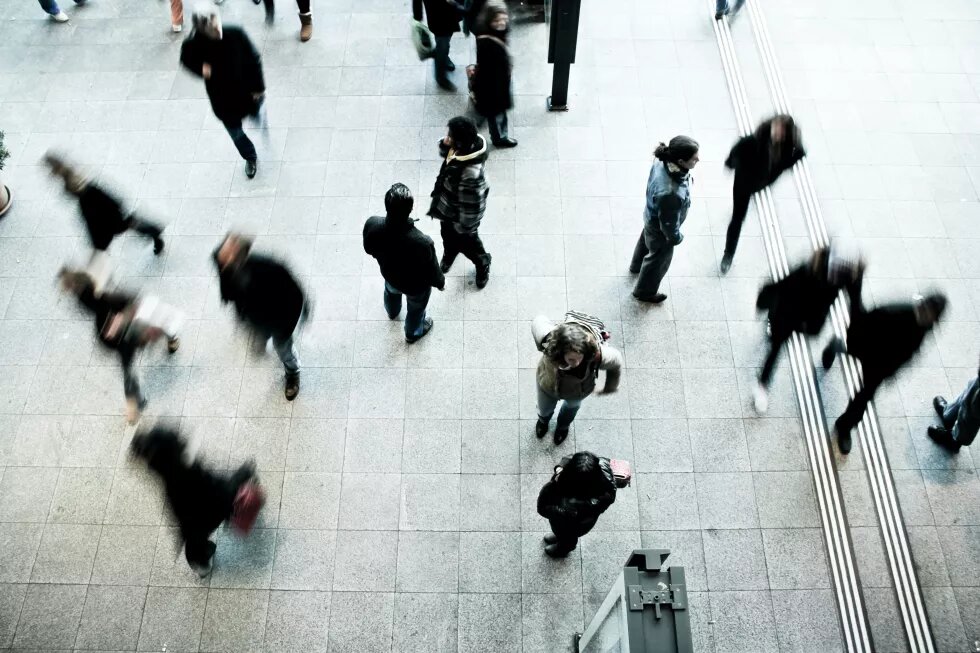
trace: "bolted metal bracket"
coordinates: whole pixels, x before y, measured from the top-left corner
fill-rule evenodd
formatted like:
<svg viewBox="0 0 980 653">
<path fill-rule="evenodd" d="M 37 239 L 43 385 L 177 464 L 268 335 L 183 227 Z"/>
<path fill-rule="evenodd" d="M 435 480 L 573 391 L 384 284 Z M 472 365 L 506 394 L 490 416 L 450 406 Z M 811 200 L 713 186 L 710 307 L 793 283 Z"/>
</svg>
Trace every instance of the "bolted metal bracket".
<svg viewBox="0 0 980 653">
<path fill-rule="evenodd" d="M 662 617 L 661 610 L 661 605 L 668 605 L 674 610 L 685 610 L 687 605 L 686 589 L 683 585 L 675 584 L 667 585 L 659 582 L 659 588 L 655 590 L 644 590 L 638 585 L 628 585 L 629 610 L 634 611 L 642 611 L 648 605 L 653 605 L 655 616 L 658 620 Z"/>
</svg>

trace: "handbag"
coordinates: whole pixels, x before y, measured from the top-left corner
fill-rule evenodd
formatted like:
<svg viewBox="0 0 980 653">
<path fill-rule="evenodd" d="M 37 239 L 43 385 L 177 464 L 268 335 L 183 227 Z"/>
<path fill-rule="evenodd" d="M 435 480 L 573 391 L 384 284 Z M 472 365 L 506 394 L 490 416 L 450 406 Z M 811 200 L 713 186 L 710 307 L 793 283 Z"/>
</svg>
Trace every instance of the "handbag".
<svg viewBox="0 0 980 653">
<path fill-rule="evenodd" d="M 632 470 L 629 462 L 621 459 L 609 459 L 610 467 L 613 473 L 614 482 L 618 490 L 630 486 L 632 477 Z"/>
<path fill-rule="evenodd" d="M 435 43 L 434 36 L 425 24 L 420 21 L 413 20 L 411 32 L 412 40 L 420 60 L 424 60 L 433 56 L 435 47 Z"/>
<path fill-rule="evenodd" d="M 235 531 L 243 536 L 248 535 L 254 526 L 260 511 L 266 500 L 265 492 L 257 482 L 253 480 L 240 485 L 233 503 L 233 511 L 230 522 Z"/>
</svg>

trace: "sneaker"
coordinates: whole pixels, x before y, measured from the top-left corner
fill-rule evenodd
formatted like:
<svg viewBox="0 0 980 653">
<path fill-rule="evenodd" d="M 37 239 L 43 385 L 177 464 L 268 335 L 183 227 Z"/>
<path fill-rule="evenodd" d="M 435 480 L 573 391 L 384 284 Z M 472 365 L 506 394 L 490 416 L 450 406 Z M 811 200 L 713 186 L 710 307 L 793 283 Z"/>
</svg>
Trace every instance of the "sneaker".
<svg viewBox="0 0 980 653">
<path fill-rule="evenodd" d="M 213 569 L 213 560 L 210 560 L 206 566 L 204 566 L 193 564 L 190 565 L 192 569 L 198 574 L 200 578 L 205 578 L 210 575 Z"/>
<path fill-rule="evenodd" d="M 722 275 L 726 275 L 729 271 L 731 267 L 733 259 L 733 256 L 726 253 L 724 254 L 720 264 L 720 270 Z"/>
<path fill-rule="evenodd" d="M 928 435 L 936 444 L 953 453 L 958 453 L 961 445 L 954 440 L 951 433 L 947 428 L 935 427 L 930 426 L 927 430 Z"/>
<path fill-rule="evenodd" d="M 535 434 L 538 439 L 543 438 L 546 434 L 548 430 L 549 424 L 545 422 L 540 419 L 538 419 L 535 426 Z"/>
<path fill-rule="evenodd" d="M 406 336 L 406 342 L 410 344 L 416 342 L 426 335 L 433 328 L 434 322 L 432 318 L 426 317 L 423 322 L 423 329 L 421 334 L 417 336 Z"/>
<path fill-rule="evenodd" d="M 56 14 L 52 14 L 51 17 L 53 21 L 60 23 L 64 23 L 69 21 L 69 16 L 62 11 L 60 11 Z"/>
<path fill-rule="evenodd" d="M 516 147 L 518 145 L 518 141 L 514 139 L 507 137 L 493 142 L 494 146 L 499 149 L 503 149 Z"/>
<path fill-rule="evenodd" d="M 849 454 L 852 448 L 852 439 L 850 431 L 843 433 L 835 425 L 835 431 L 837 435 L 838 443 L 841 454 Z"/>
<path fill-rule="evenodd" d="M 552 545 L 557 543 L 558 539 L 556 535 L 551 532 L 543 537 L 543 541 L 548 545 Z"/>
<path fill-rule="evenodd" d="M 300 376 L 298 372 L 294 374 L 287 374 L 285 384 L 284 396 L 289 401 L 293 401 L 298 394 L 300 387 Z"/>
<path fill-rule="evenodd" d="M 251 179 L 254 178 L 257 172 L 257 160 L 247 160 L 246 163 L 245 170 L 247 178 Z"/>
<path fill-rule="evenodd" d="M 753 398 L 755 411 L 760 415 L 764 415 L 768 409 L 768 389 L 760 382 L 757 383 L 753 391 Z"/>
<path fill-rule="evenodd" d="M 667 295 L 662 293 L 658 293 L 652 296 L 640 295 L 634 292 L 633 297 L 637 300 L 643 302 L 655 304 L 660 304 L 667 299 Z"/>
<path fill-rule="evenodd" d="M 571 551 L 564 551 L 558 548 L 556 545 L 552 544 L 545 547 L 544 550 L 546 554 L 550 557 L 555 558 L 566 558 Z"/>
<path fill-rule="evenodd" d="M 477 269 L 475 283 L 478 289 L 482 289 L 488 284 L 492 258 L 490 254 L 486 254 L 486 264 Z"/>
<path fill-rule="evenodd" d="M 555 445 L 560 445 L 567 439 L 569 432 L 569 427 L 557 427 L 554 433 L 553 440 Z"/>
<path fill-rule="evenodd" d="M 946 410 L 948 405 L 947 401 L 944 397 L 940 396 L 936 396 L 933 400 L 933 405 L 934 409 L 940 418 L 942 419 Z"/>
<path fill-rule="evenodd" d="M 170 354 L 176 353 L 178 350 L 180 345 L 180 341 L 179 337 L 174 337 L 169 339 L 168 340 L 167 347 Z"/>
<path fill-rule="evenodd" d="M 182 32 L 182 25 L 180 24 L 173 24 L 172 27 L 172 32 L 174 33 L 178 33 Z"/>
</svg>

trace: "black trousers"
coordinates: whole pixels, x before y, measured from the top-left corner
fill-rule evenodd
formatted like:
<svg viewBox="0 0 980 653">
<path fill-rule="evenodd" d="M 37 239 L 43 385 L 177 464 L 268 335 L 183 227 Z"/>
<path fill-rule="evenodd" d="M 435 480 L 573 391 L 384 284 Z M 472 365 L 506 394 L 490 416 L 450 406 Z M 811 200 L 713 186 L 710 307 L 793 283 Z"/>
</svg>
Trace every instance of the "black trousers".
<svg viewBox="0 0 980 653">
<path fill-rule="evenodd" d="M 780 354 L 781 349 L 790 339 L 792 332 L 783 334 L 782 332 L 778 334 L 774 331 L 770 339 L 769 346 L 769 350 L 760 373 L 759 380 L 762 385 L 768 387 L 775 367 L 776 362 Z"/>
<path fill-rule="evenodd" d="M 554 545 L 558 553 L 567 554 L 576 548 L 579 536 L 578 530 L 569 528 L 565 523 L 554 520 L 549 520 L 552 531 L 558 540 Z"/>
<path fill-rule="evenodd" d="M 844 412 L 835 423 L 835 427 L 838 433 L 848 433 L 860 423 L 869 403 L 873 398 L 878 388 L 885 379 L 882 375 L 875 370 L 865 368 L 863 372 L 864 382 L 861 388 L 849 402 Z"/>
<path fill-rule="evenodd" d="M 193 567 L 207 567 L 216 550 L 216 545 L 210 541 L 210 534 L 216 529 L 218 525 L 210 531 L 182 529 L 185 539 L 185 557 L 189 565 Z M 254 467 L 247 465 L 242 465 L 229 477 L 223 483 L 218 496 L 210 497 L 202 497 L 202 501 L 218 501 L 229 504 L 229 511 L 226 519 L 231 516 L 231 505 L 239 488 L 254 476 Z"/>
<path fill-rule="evenodd" d="M 442 221 L 441 226 L 441 233 L 444 251 L 443 260 L 451 264 L 456 258 L 461 253 L 472 262 L 478 268 L 486 267 L 489 262 L 489 256 L 478 233 L 474 232 L 461 233 L 457 232 L 453 223 Z"/>
<path fill-rule="evenodd" d="M 163 227 L 154 223 L 135 216 L 130 216 L 125 223 L 127 228 L 155 241 L 161 237 Z"/>
<path fill-rule="evenodd" d="M 752 196 L 756 191 L 750 187 L 736 182 L 733 188 L 733 210 L 731 219 L 727 230 L 725 250 L 725 254 L 730 257 L 734 256 Z"/>
</svg>

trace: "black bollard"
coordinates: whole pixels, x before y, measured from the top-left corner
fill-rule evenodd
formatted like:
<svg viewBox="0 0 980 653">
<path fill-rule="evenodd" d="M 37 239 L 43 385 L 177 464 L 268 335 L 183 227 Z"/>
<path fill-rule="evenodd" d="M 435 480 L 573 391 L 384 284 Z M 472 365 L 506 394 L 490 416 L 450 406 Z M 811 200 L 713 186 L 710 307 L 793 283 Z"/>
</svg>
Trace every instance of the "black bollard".
<svg viewBox="0 0 980 653">
<path fill-rule="evenodd" d="M 546 15 L 549 19 L 549 41 L 548 62 L 554 65 L 553 70 L 552 92 L 547 101 L 548 111 L 568 111 L 568 88 L 571 65 L 575 60 L 578 27 L 581 9 L 581 0 L 550 0 Z"/>
</svg>

